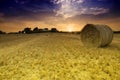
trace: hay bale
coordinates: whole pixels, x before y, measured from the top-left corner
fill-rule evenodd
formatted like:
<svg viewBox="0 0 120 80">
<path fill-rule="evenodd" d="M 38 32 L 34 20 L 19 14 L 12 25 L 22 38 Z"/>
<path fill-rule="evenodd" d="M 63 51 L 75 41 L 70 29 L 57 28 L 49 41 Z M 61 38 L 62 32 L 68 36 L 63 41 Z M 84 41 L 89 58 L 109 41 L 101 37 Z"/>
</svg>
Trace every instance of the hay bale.
<svg viewBox="0 0 120 80">
<path fill-rule="evenodd" d="M 82 29 L 81 36 L 81 40 L 85 46 L 92 47 L 92 46 L 95 47 L 103 47 L 108 45 L 112 42 L 113 36 L 113 32 L 111 28 L 109 26 L 105 25 L 100 25 L 88 24 Z"/>
</svg>

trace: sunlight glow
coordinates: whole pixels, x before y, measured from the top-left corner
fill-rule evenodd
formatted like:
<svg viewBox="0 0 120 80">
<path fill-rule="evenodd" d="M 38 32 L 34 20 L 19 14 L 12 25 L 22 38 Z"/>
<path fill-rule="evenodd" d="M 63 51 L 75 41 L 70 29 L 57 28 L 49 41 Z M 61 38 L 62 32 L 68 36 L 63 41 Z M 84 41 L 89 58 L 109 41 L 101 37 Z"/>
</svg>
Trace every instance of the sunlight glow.
<svg viewBox="0 0 120 80">
<path fill-rule="evenodd" d="M 72 32 L 73 30 L 74 24 L 69 24 L 67 28 L 68 32 Z"/>
<path fill-rule="evenodd" d="M 72 32 L 72 29 L 70 28 L 67 30 L 70 32 Z"/>
</svg>

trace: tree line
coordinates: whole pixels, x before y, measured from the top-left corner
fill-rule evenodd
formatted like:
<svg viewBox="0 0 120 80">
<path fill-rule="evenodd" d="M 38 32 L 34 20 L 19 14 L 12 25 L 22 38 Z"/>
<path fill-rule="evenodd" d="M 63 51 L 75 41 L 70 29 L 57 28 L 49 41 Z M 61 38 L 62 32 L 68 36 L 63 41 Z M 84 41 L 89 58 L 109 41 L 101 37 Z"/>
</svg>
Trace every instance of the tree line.
<svg viewBox="0 0 120 80">
<path fill-rule="evenodd" d="M 7 33 L 0 30 L 0 34 L 5 34 Z"/>
<path fill-rule="evenodd" d="M 32 29 L 28 27 L 25 28 L 21 31 L 15 32 L 11 32 L 7 34 L 27 34 L 38 33 L 51 32 L 60 32 L 56 29 L 58 28 L 52 28 L 49 30 L 48 28 L 40 29 L 37 27 L 36 27 L 33 29 Z M 5 34 L 7 33 L 0 30 L 0 34 Z"/>
<path fill-rule="evenodd" d="M 47 28 L 42 29 L 37 27 L 36 27 L 33 29 L 29 28 L 31 27 L 27 27 L 25 28 L 21 31 L 15 32 L 11 32 L 7 34 L 26 34 L 39 33 L 52 32 L 58 32 L 63 33 L 67 33 L 69 32 L 58 31 L 57 28 L 51 28 L 50 30 Z M 6 34 L 6 32 L 0 30 L 0 34 Z M 114 31 L 115 34 L 119 34 L 120 32 L 120 31 Z M 76 32 L 71 32 L 74 33 L 80 34 L 80 31 Z"/>
<path fill-rule="evenodd" d="M 27 33 L 25 34 L 37 33 L 50 32 L 59 32 L 56 28 L 52 28 L 49 30 L 48 28 L 40 29 L 37 27 L 36 27 L 32 30 L 31 28 L 27 27 L 28 28 L 24 28 L 24 30 L 18 32 L 21 33 Z"/>
</svg>

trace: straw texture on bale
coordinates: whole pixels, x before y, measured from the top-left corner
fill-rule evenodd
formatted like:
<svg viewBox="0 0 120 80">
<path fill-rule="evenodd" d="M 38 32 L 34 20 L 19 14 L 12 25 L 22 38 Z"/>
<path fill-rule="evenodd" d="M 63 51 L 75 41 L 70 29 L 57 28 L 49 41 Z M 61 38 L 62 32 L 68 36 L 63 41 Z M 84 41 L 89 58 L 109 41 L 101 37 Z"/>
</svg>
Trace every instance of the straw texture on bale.
<svg viewBox="0 0 120 80">
<path fill-rule="evenodd" d="M 85 46 L 88 46 L 93 47 L 91 46 L 96 47 L 103 47 L 108 45 L 112 42 L 113 36 L 113 32 L 111 28 L 109 26 L 105 25 L 100 25 L 88 24 L 82 29 L 81 36 L 81 40 Z"/>
</svg>

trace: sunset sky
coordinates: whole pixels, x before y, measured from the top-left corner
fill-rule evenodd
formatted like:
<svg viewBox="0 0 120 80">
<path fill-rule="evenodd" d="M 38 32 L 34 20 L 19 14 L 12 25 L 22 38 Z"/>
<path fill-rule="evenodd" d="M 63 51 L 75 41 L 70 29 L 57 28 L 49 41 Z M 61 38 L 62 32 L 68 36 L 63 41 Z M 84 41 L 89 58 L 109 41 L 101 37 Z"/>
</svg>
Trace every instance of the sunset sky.
<svg viewBox="0 0 120 80">
<path fill-rule="evenodd" d="M 34 27 L 45 28 L 47 28 L 46 27 L 50 29 L 50 28 L 54 27 L 61 31 L 79 31 L 83 28 L 85 24 L 89 23 L 98 24 L 104 24 L 108 25 L 114 30 L 120 30 L 120 0 L 0 0 L 0 30 L 7 32 L 14 32 L 22 30 L 26 27 L 29 27 L 33 29 Z"/>
</svg>

